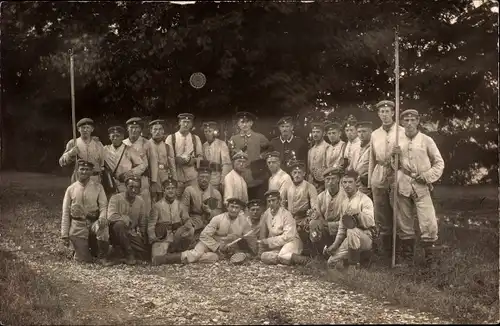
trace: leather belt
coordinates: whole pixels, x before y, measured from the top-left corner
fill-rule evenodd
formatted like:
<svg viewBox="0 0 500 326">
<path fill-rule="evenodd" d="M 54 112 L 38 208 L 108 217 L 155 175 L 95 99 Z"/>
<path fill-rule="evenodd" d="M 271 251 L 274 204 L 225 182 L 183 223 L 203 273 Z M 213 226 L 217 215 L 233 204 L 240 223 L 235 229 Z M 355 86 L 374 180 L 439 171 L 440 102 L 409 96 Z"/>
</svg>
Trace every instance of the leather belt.
<svg viewBox="0 0 500 326">
<path fill-rule="evenodd" d="M 222 169 L 222 165 L 218 163 L 212 162 L 210 162 L 209 166 L 212 171 L 221 171 Z"/>
<path fill-rule="evenodd" d="M 406 175 L 412 177 L 410 178 L 415 178 L 417 175 L 417 173 L 410 172 L 410 171 L 406 169 L 401 167 L 400 170 L 402 173 Z"/>
</svg>

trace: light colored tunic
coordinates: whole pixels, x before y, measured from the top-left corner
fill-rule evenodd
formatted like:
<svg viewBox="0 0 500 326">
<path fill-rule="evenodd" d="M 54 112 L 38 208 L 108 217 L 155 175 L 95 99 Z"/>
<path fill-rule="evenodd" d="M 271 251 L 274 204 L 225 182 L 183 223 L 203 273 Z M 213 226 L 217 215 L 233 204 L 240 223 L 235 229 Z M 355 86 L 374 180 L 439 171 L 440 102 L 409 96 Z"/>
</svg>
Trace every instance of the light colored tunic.
<svg viewBox="0 0 500 326">
<path fill-rule="evenodd" d="M 357 137 L 352 141 L 347 141 L 346 146 L 344 153 L 344 158 L 347 158 L 349 162 L 349 165 L 352 160 L 353 150 L 357 145 L 360 141 L 361 140 Z"/>
<path fill-rule="evenodd" d="M 368 143 L 363 147 L 361 147 L 361 141 L 354 147 L 353 151 L 352 160 L 349 165 L 349 169 L 356 171 L 360 176 L 368 174 L 369 165 L 370 151 L 370 143 Z"/>
<path fill-rule="evenodd" d="M 213 217 L 222 213 L 222 196 L 219 191 L 215 189 L 210 185 L 204 191 L 197 185 L 193 186 L 188 186 L 184 191 L 182 197 L 182 203 L 187 209 L 192 220 L 195 230 L 202 229 L 206 224 L 205 220 L 209 221 Z M 202 209 L 203 201 L 211 197 L 217 199 L 217 208 L 209 215 Z"/>
<path fill-rule="evenodd" d="M 157 158 L 158 164 L 158 182 L 162 185 L 168 178 L 169 173 L 173 179 L 177 180 L 177 175 L 175 165 L 175 159 L 172 148 L 167 144 L 163 141 L 156 142 L 153 138 L 149 140 L 153 153 L 154 151 Z"/>
<path fill-rule="evenodd" d="M 314 209 L 318 210 L 318 195 L 316 190 L 314 186 L 306 181 L 304 181 L 298 185 L 292 184 L 286 193 L 286 198 L 288 211 L 294 216 L 299 212 L 304 211 L 308 209 Z"/>
<path fill-rule="evenodd" d="M 224 179 L 224 185 L 223 189 L 224 197 L 224 203 L 227 204 L 227 199 L 232 198 L 237 198 L 247 203 L 248 201 L 248 193 L 247 184 L 244 179 L 239 173 L 233 170 L 227 174 Z"/>
<path fill-rule="evenodd" d="M 373 203 L 371 199 L 366 195 L 358 191 L 350 197 L 346 196 L 341 207 L 341 216 L 345 215 L 349 210 L 354 214 L 358 214 L 358 226 L 363 229 L 365 229 L 364 232 L 371 237 L 371 231 L 367 229 L 375 227 L 374 210 Z M 342 219 L 340 219 L 339 228 L 338 232 L 337 237 L 345 238 L 346 234 L 346 229 L 342 222 Z"/>
<path fill-rule="evenodd" d="M 99 141 L 97 141 L 91 137 L 87 143 L 80 137 L 76 139 L 76 145 L 78 149 L 78 156 L 79 158 L 92 163 L 94 165 L 93 172 L 101 172 L 104 165 L 104 149 L 103 144 Z M 72 138 L 67 144 L 65 150 L 63 154 L 59 159 L 59 163 L 61 167 L 67 166 L 75 162 L 75 156 L 69 155 L 69 151 L 74 147 L 74 142 Z M 73 182 L 77 181 L 75 171 L 72 176 L 72 180 Z M 94 176 L 91 178 L 95 181 L 99 181 L 99 176 Z"/>
<path fill-rule="evenodd" d="M 105 158 L 106 162 L 112 171 L 114 171 L 119 161 L 119 164 L 119 165 L 114 176 L 116 182 L 119 190 L 121 192 L 125 191 L 125 186 L 123 182 L 118 181 L 117 177 L 121 174 L 130 171 L 132 171 L 134 175 L 141 176 L 147 168 L 147 164 L 142 159 L 137 151 L 131 147 L 123 144 L 116 148 L 112 145 L 107 145 L 104 147 L 105 151 Z M 120 162 L 120 155 L 121 157 L 123 150 L 124 152 L 123 156 Z"/>
<path fill-rule="evenodd" d="M 231 234 L 240 237 L 247 233 L 251 230 L 251 226 L 248 221 L 245 214 L 239 214 L 236 218 L 232 219 L 229 216 L 227 212 L 213 217 L 207 226 L 203 230 L 200 235 L 200 241 L 206 245 L 211 251 L 216 252 L 224 238 Z"/>
<path fill-rule="evenodd" d="M 329 222 L 338 222 L 341 217 L 342 207 L 342 203 L 346 201 L 347 195 L 341 186 L 339 190 L 333 197 L 328 190 L 321 192 L 318 196 L 318 209 L 319 217 Z"/>
<path fill-rule="evenodd" d="M 82 184 L 80 181 L 76 181 L 68 187 L 65 193 L 62 209 L 61 234 L 61 237 L 65 238 L 71 236 L 88 239 L 89 231 L 86 220 L 86 215 L 90 213 L 99 212 L 99 219 L 106 219 L 107 203 L 107 199 L 102 185 L 91 180 L 89 180 L 86 184 Z M 81 216 L 74 216 L 77 211 L 81 211 Z M 72 217 L 80 219 L 78 220 L 72 219 Z M 106 239 L 98 239 L 102 240 Z"/>
<path fill-rule="evenodd" d="M 215 163 L 219 165 L 221 170 L 219 171 L 212 171 L 211 178 L 211 184 L 214 186 L 218 186 L 222 184 L 225 176 L 231 171 L 232 165 L 228 147 L 225 142 L 221 140 L 216 138 L 212 143 L 205 142 L 203 145 L 203 154 L 205 159 L 212 163 Z"/>
<path fill-rule="evenodd" d="M 193 135 L 189 133 L 184 136 L 178 131 L 173 134 L 175 138 L 175 149 L 173 145 L 172 135 L 168 135 L 165 142 L 174 150 L 174 156 L 189 156 L 193 157 L 202 156 L 202 144 L 200 139 L 197 135 Z M 197 175 L 196 167 L 193 161 L 185 165 L 178 165 L 176 162 L 176 170 L 178 181 L 183 182 L 189 182 L 195 179 Z M 194 136 L 194 145 L 192 140 Z"/>
<path fill-rule="evenodd" d="M 146 165 L 149 169 L 149 174 L 148 179 L 150 178 L 152 182 L 158 182 L 158 158 L 155 151 L 152 149 L 151 142 L 147 139 L 141 136 L 140 136 L 133 144 L 129 138 L 128 138 L 123 141 L 123 143 L 135 149 L 139 154 L 141 158 Z M 142 186 L 144 188 L 144 181 Z M 148 184 L 145 186 L 149 186 Z"/>
<path fill-rule="evenodd" d="M 282 201 L 286 199 L 286 193 L 287 189 L 293 185 L 293 182 L 289 174 L 284 171 L 280 168 L 278 171 L 269 178 L 269 182 L 268 189 L 271 190 L 279 190 Z"/>
<path fill-rule="evenodd" d="M 146 207 L 144 201 L 140 196 L 136 196 L 131 204 L 126 198 L 126 193 L 119 193 L 112 196 L 109 202 L 107 216 L 109 223 L 121 221 L 126 223 L 130 220 L 129 229 L 134 231 L 138 228 L 142 235 L 147 235 Z"/>
<path fill-rule="evenodd" d="M 163 198 L 157 202 L 153 205 L 151 217 L 148 220 L 148 236 L 151 242 L 156 236 L 155 226 L 159 223 L 177 224 L 184 225 L 190 221 L 190 217 L 188 213 L 187 209 L 180 201 L 176 199 L 171 203 Z M 168 240 L 173 241 L 173 232 L 169 230 L 169 233 L 166 238 Z"/>
<path fill-rule="evenodd" d="M 344 163 L 343 162 L 343 152 L 346 145 L 347 144 L 343 141 L 341 140 L 335 144 L 331 144 L 332 148 L 331 161 L 332 166 L 339 166 Z"/>
<path fill-rule="evenodd" d="M 334 164 L 333 155 L 333 148 L 330 144 L 323 140 L 322 140 L 320 144 L 314 145 L 310 150 L 309 148 L 307 165 L 309 177 L 309 182 L 312 182 L 313 178 L 313 169 L 323 170 Z"/>
</svg>

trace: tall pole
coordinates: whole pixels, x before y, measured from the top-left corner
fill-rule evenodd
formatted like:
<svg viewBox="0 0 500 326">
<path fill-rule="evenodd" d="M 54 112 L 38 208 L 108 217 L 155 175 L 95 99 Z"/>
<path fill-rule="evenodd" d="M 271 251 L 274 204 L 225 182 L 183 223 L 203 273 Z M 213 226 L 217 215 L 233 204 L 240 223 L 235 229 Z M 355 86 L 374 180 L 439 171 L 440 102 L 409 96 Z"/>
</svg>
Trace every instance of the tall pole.
<svg viewBox="0 0 500 326">
<path fill-rule="evenodd" d="M 76 121 L 75 98 L 74 75 L 74 67 L 73 50 L 71 49 L 69 50 L 70 60 L 70 76 L 71 94 L 71 98 L 72 120 L 72 124 L 73 142 L 73 146 L 76 146 Z M 71 178 L 71 182 L 75 182 L 78 163 L 78 159 L 75 159 L 75 164 L 74 171 Z"/>
<path fill-rule="evenodd" d="M 399 46 L 398 25 L 395 31 L 395 95 L 395 117 L 396 133 L 395 146 L 399 146 L 399 112 L 400 108 L 399 85 Z M 393 230 L 392 249 L 392 256 L 391 267 L 394 268 L 396 264 L 395 261 L 396 252 L 397 222 L 397 208 L 398 184 L 397 180 L 399 165 L 399 155 L 395 154 L 394 171 L 393 199 Z"/>
</svg>

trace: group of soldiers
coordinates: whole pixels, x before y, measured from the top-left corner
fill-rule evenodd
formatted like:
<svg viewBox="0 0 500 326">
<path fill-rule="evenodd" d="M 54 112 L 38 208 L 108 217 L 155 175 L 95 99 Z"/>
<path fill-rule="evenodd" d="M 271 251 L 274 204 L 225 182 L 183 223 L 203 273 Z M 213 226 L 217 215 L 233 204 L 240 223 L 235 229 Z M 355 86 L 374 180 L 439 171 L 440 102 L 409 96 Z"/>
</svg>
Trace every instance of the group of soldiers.
<svg viewBox="0 0 500 326">
<path fill-rule="evenodd" d="M 395 124 L 395 103 L 385 100 L 375 104 L 382 125 L 373 131 L 372 122 L 349 120 L 342 124 L 327 121 L 310 123 L 312 145 L 294 134 L 294 120 L 285 116 L 276 123 L 281 135 L 270 141 L 262 134 L 252 130 L 256 117 L 248 112 L 238 112 L 236 118 L 239 131 L 226 142 L 218 138 L 218 123 L 211 121 L 203 122 L 204 143 L 192 132 L 194 116 L 189 113 L 178 114 L 179 129 L 173 134 L 165 135 L 165 120 L 155 120 L 149 123 L 151 140 L 142 136 L 143 121 L 139 118 L 128 119 L 126 129 L 115 125 L 108 129 L 110 144 L 105 146 L 93 134 L 94 122 L 86 117 L 77 123 L 80 138 L 69 141 L 60 160 L 60 166 L 74 165 L 73 182 L 66 190 L 62 212 L 61 235 L 64 244 L 73 248 L 75 260 L 86 262 L 97 260 L 107 267 L 122 262 L 133 266 L 137 259 L 151 261 L 152 265 L 212 262 L 226 258 L 236 265 L 254 257 L 267 264 L 307 264 L 313 256 L 328 257 L 329 266 L 356 269 L 369 260 L 374 244 L 380 242 L 381 256 L 388 261 L 392 254 L 393 209 L 395 204 L 397 229 L 396 256 L 398 264 L 412 264 L 416 237 L 418 233 L 428 264 L 435 260 L 437 250 L 438 226 L 431 196 L 432 184 L 438 180 L 443 172 L 444 162 L 434 140 L 419 131 L 420 114 L 412 108 L 400 113 L 401 126 Z M 393 203 L 395 176 L 397 180 L 397 200 Z M 415 216 L 418 220 L 419 232 L 415 232 Z M 343 131 L 346 137 L 345 143 L 341 138 Z"/>
</svg>

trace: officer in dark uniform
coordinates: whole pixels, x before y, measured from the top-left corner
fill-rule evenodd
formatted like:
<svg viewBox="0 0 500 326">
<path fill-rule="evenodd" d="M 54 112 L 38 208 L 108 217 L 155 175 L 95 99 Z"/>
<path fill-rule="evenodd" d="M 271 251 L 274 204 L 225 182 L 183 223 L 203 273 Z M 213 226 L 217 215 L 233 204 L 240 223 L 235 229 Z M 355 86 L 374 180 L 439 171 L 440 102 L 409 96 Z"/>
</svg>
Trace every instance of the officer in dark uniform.
<svg viewBox="0 0 500 326">
<path fill-rule="evenodd" d="M 305 140 L 293 134 L 294 126 L 293 118 L 289 116 L 285 116 L 280 119 L 277 124 L 280 132 L 280 136 L 273 138 L 271 142 L 272 149 L 280 153 L 281 168 L 288 173 L 289 171 L 287 164 L 290 160 L 298 160 L 307 162 L 307 156 L 308 146 Z"/>
</svg>

